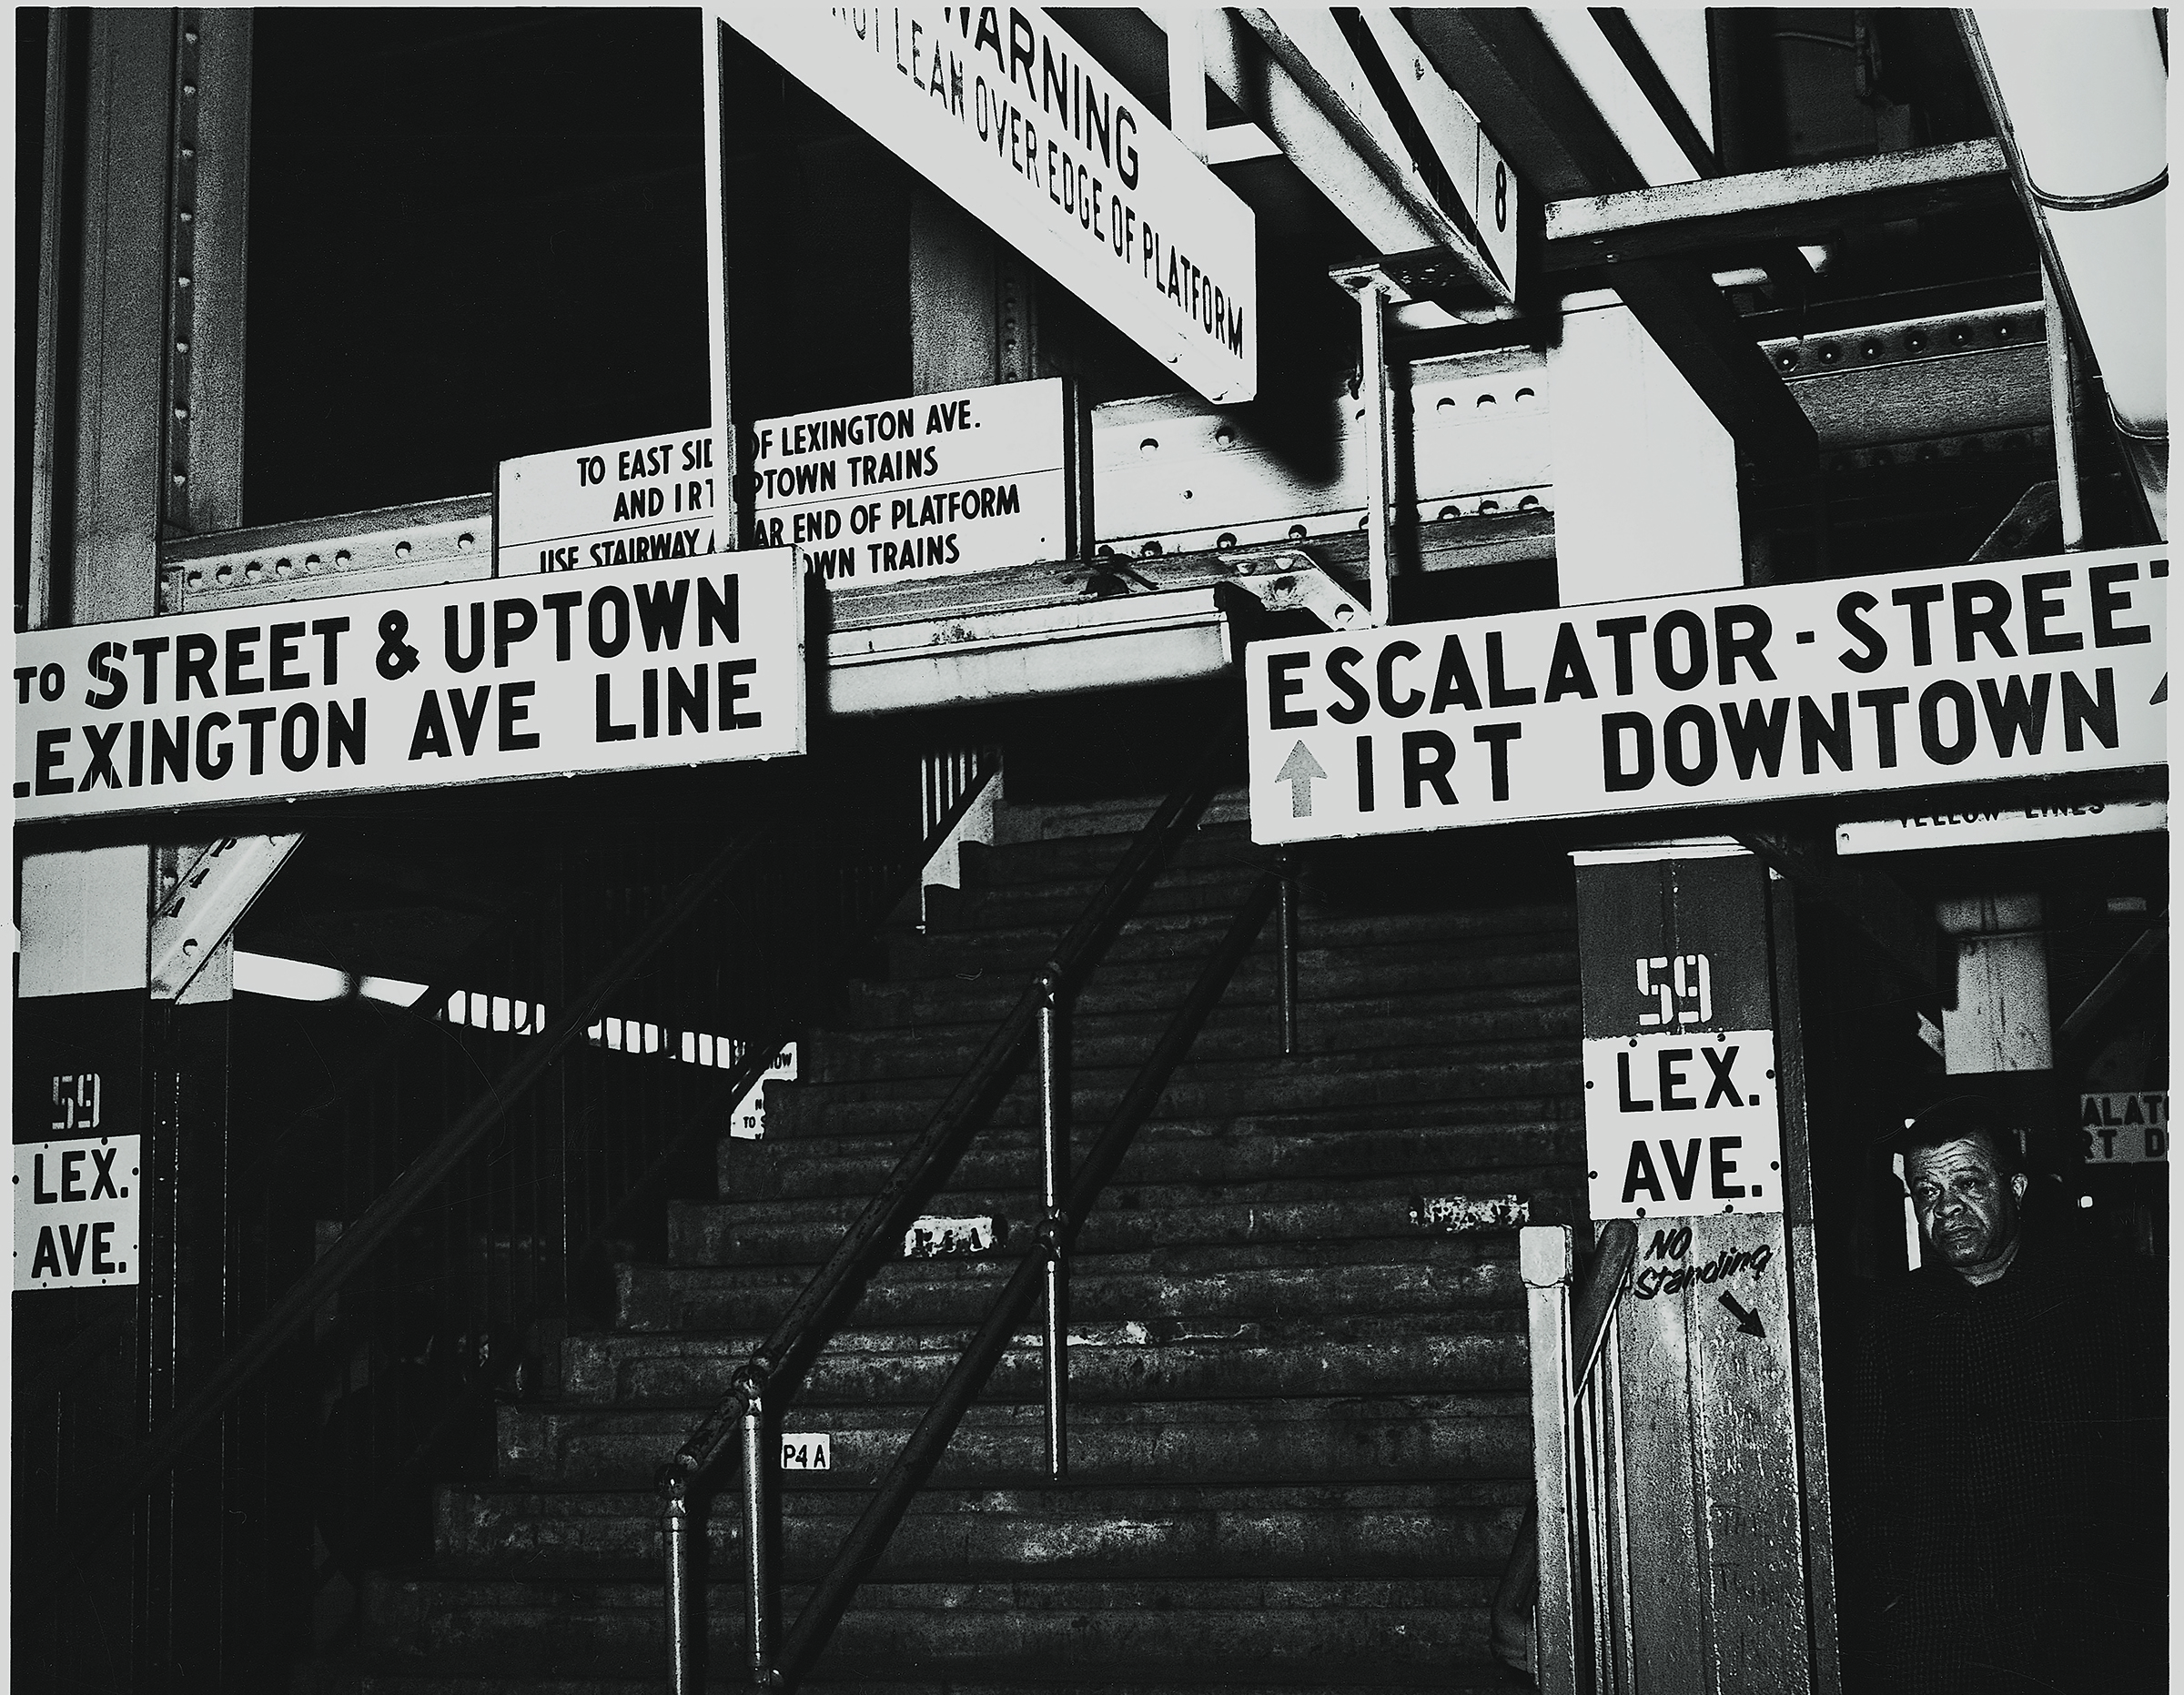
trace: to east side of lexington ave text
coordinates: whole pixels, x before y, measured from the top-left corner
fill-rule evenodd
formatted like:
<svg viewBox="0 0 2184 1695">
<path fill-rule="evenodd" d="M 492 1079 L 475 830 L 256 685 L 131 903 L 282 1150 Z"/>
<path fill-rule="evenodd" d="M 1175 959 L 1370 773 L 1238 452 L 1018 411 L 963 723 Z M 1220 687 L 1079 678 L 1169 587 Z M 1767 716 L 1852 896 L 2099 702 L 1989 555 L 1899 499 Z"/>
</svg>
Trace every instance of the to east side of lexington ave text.
<svg viewBox="0 0 2184 1695">
<path fill-rule="evenodd" d="M 19 813 L 34 817 L 374 788 L 410 788 L 561 772 L 698 762 L 802 751 L 799 610 L 792 556 L 751 551 L 663 571 L 654 566 L 612 568 L 573 579 L 534 576 L 35 633 L 19 641 L 15 684 Z"/>
<path fill-rule="evenodd" d="M 1827 792 L 2166 762 L 2161 711 L 2166 559 L 2111 554 L 1595 606 L 1253 645 L 1250 655 L 1254 835 L 1270 841 L 1693 804 L 1759 793 Z"/>
<path fill-rule="evenodd" d="M 754 539 L 766 545 L 803 544 L 809 571 L 828 581 L 1029 562 L 1063 556 L 1067 544 L 1062 382 L 1049 379 L 759 420 L 753 428 L 751 461 L 756 484 Z"/>
<path fill-rule="evenodd" d="M 603 452 L 579 456 L 574 466 L 581 487 L 605 487 L 612 475 L 613 505 L 602 517 L 601 527 L 669 520 L 668 529 L 600 538 L 588 543 L 571 540 L 536 550 L 536 569 L 542 571 L 686 558 L 713 550 L 713 523 L 715 516 L 713 442 L 710 435 L 616 450 L 612 467 Z M 687 517 L 704 524 L 675 525 L 672 520 Z"/>
</svg>

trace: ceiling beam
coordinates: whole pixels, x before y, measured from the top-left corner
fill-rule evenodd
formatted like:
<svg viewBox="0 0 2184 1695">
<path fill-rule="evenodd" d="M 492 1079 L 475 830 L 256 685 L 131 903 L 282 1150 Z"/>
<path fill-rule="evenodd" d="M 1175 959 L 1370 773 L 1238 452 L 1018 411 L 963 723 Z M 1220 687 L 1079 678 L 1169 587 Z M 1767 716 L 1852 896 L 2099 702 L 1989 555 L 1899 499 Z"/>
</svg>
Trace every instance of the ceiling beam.
<svg viewBox="0 0 2184 1695">
<path fill-rule="evenodd" d="M 1461 182 L 1455 181 L 1427 137 L 1407 138 L 1331 12 L 1305 10 L 1274 12 L 1239 7 L 1237 15 L 1258 37 L 1267 52 L 1326 115 L 1347 145 L 1412 219 L 1431 232 L 1433 243 L 1457 257 L 1486 290 L 1506 303 L 1512 290 L 1490 260 L 1475 222 L 1477 125 L 1472 125 L 1472 163 Z M 1430 162 L 1442 180 L 1442 193 L 1437 194 L 1423 167 Z"/>
<path fill-rule="evenodd" d="M 1989 138 L 1903 152 L 1552 201 L 1546 206 L 1542 262 L 1549 271 L 1767 243 L 1818 240 L 1850 220 L 1873 223 L 2007 201 L 2013 192 L 2001 144 Z"/>
<path fill-rule="evenodd" d="M 1630 194 L 1649 185 L 1527 10 L 1411 8 L 1404 18 L 1431 62 L 1478 116 L 1527 187 L 1551 199 Z M 1742 449 L 1762 461 L 1788 465 L 1809 459 L 1818 451 L 1814 428 L 1714 283 L 1708 267 L 1694 258 L 1673 255 L 1617 263 L 1613 286 L 1671 360 Z"/>
</svg>

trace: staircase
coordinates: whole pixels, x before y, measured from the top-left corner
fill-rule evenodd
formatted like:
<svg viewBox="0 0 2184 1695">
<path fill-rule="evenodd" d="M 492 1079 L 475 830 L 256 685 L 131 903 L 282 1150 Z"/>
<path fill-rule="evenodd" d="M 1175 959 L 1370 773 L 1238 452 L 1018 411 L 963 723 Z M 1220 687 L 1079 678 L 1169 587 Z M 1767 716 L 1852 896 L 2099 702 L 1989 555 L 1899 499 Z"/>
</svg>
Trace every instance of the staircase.
<svg viewBox="0 0 2184 1695">
<path fill-rule="evenodd" d="M 1328 851 L 1301 913 L 1299 1053 L 1280 1057 L 1271 921 L 1085 1228 L 1071 1266 L 1069 1480 L 1046 1484 L 1036 1340 L 1009 1352 L 808 1681 L 869 1690 L 1296 1686 L 1497 1688 L 1519 1683 L 1487 1653 L 1489 1602 L 1531 1488 L 1529 1386 L 1514 1223 L 1571 1221 L 1581 1204 L 1575 939 L 1566 891 L 1498 898 L 1483 880 L 1447 902 L 1364 912 L 1430 880 L 1379 876 L 1364 845 Z M 498 1480 L 441 1492 L 430 1569 L 376 1575 L 365 1586 L 353 1653 L 312 1668 L 313 1690 L 598 1695 L 665 1688 L 657 1466 L 775 1322 L 1122 852 L 1149 806 L 1000 809 L 1000 845 L 966 851 L 963 892 L 934 891 L 928 931 L 893 939 L 885 979 L 857 984 L 802 1050 L 802 1081 L 771 1085 L 764 1141 L 721 1141 L 717 1198 L 673 1208 L 668 1263 L 622 1265 L 613 1328 L 568 1338 L 558 1399 L 500 1409 Z M 1035 1075 L 1019 1077 L 929 1214 L 995 1221 L 995 1247 L 902 1258 L 881 1271 L 782 1417 L 784 1438 L 827 1438 L 829 1468 L 782 1472 L 781 1566 L 788 1619 L 1021 1254 L 1038 1218 Z M 1217 803 L 1077 999 L 1071 1019 L 1074 1134 L 1087 1145 L 1263 863 L 1233 800 Z M 710 1689 L 743 1686 L 741 1565 L 729 1467 L 701 1569 Z"/>
</svg>

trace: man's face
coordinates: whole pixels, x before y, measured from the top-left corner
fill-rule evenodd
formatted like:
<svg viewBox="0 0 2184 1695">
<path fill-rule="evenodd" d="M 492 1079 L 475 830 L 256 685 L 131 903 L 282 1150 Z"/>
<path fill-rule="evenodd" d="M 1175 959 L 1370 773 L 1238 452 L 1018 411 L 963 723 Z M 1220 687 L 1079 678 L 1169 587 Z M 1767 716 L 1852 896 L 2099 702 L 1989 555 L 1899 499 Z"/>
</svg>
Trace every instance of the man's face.
<svg viewBox="0 0 2184 1695">
<path fill-rule="evenodd" d="M 1986 1145 L 1968 1138 L 1915 1151 L 1907 1156 L 1906 1176 L 1923 1233 L 1935 1253 L 1958 1272 L 1977 1281 L 1981 1274 L 1999 1271 L 2014 1246 L 2017 1232 L 2017 1206 L 2027 1184 L 2024 1175 L 2005 1177 Z"/>
</svg>

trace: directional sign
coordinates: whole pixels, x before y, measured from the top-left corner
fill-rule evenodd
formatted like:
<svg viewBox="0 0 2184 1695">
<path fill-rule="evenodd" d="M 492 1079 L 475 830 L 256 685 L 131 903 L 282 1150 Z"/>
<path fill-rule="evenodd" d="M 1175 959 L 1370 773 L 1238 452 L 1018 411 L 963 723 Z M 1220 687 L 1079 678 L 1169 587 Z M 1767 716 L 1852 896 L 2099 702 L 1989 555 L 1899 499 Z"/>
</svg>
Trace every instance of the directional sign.
<svg viewBox="0 0 2184 1695">
<path fill-rule="evenodd" d="M 1756 1314 L 1738 1301 L 1733 1294 L 1724 1291 L 1718 1297 L 1718 1303 L 1737 1321 L 1737 1327 L 1747 1335 L 1764 1338 L 1765 1335 L 1764 1327 Z"/>
<path fill-rule="evenodd" d="M 1277 781 L 1291 784 L 1291 816 L 1298 818 L 1309 818 L 1312 814 L 1312 784 L 1314 781 L 1326 779 L 1329 773 L 1319 762 L 1303 742 L 1299 740 L 1294 743 L 1289 755 L 1277 773 Z"/>
<path fill-rule="evenodd" d="M 717 439 L 710 430 L 661 435 L 503 460 L 497 469 L 494 541 L 497 575 L 685 559 L 713 552 L 723 541 L 718 519 L 731 495 Z"/>
<path fill-rule="evenodd" d="M 15 796 L 18 821 L 149 812 L 252 801 L 446 786 L 520 778 L 769 758 L 804 751 L 805 714 L 802 570 L 793 548 L 545 573 L 24 633 L 16 638 Z"/>
<path fill-rule="evenodd" d="M 745 0 L 721 9 L 723 20 L 1116 326 L 1211 402 L 1239 403 L 1256 395 L 1259 333 L 1253 212 L 1039 6 L 899 5 L 828 7 Z"/>
<path fill-rule="evenodd" d="M 1936 786 L 2166 764 L 2165 550 L 2129 550 L 1563 609 L 1255 642 L 1246 654 L 1254 839 L 1277 842 Z"/>
<path fill-rule="evenodd" d="M 2118 1093 L 2085 1093 L 2080 1095 L 2080 1144 L 2082 1156 L 2091 1164 L 2167 1163 L 2169 1128 L 2169 1096 L 2167 1090 Z"/>
<path fill-rule="evenodd" d="M 757 538 L 763 545 L 800 544 L 813 575 L 833 587 L 958 573 L 1068 558 L 1075 553 L 1080 519 L 1069 462 L 1073 428 L 1066 384 L 1057 378 L 907 398 L 759 420 L 750 441 Z"/>
</svg>

